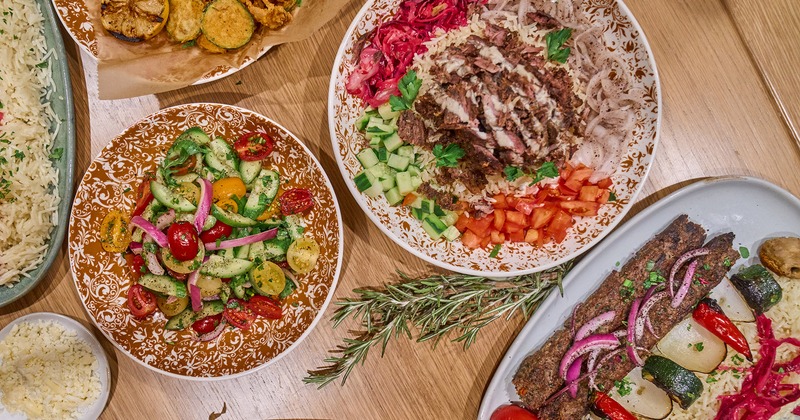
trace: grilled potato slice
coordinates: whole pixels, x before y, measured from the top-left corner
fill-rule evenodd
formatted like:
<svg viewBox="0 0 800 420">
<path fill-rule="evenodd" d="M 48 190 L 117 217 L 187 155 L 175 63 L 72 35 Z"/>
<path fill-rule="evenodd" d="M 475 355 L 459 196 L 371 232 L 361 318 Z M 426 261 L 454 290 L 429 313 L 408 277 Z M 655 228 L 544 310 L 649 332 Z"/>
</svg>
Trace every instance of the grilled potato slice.
<svg viewBox="0 0 800 420">
<path fill-rule="evenodd" d="M 101 18 L 104 28 L 117 38 L 131 42 L 140 42 L 151 38 L 158 34 L 165 26 L 169 13 L 169 0 L 101 0 Z"/>
<path fill-rule="evenodd" d="M 170 11 L 166 26 L 166 30 L 170 38 L 177 42 L 184 43 L 196 39 L 200 34 L 201 30 L 200 26 L 205 6 L 204 0 L 169 0 L 169 7 Z"/>
<path fill-rule="evenodd" d="M 211 53 L 223 53 L 227 51 L 215 45 L 208 40 L 205 35 L 201 33 L 196 40 L 196 45 L 207 51 Z"/>
<path fill-rule="evenodd" d="M 204 13 L 201 23 L 201 29 L 203 33 L 210 42 L 219 47 L 225 49 L 237 49 L 247 44 L 253 35 L 255 28 L 253 16 L 239 0 L 214 0 L 207 7 Z"/>
</svg>

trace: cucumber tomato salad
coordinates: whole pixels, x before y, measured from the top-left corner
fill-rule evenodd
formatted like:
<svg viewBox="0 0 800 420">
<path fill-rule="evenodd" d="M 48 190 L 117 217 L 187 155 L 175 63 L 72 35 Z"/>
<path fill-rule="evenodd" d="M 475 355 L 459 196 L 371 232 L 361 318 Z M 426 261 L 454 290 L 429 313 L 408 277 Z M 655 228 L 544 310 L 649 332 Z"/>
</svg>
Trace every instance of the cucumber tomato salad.
<svg viewBox="0 0 800 420">
<path fill-rule="evenodd" d="M 221 136 L 213 139 L 199 127 L 192 127 L 178 136 L 155 172 L 146 174 L 138 189 L 136 206 L 130 214 L 114 209 L 104 218 L 100 232 L 102 245 L 108 252 L 123 252 L 135 282 L 127 292 L 127 305 L 134 317 L 144 319 L 159 310 L 167 317 L 165 328 L 171 330 L 192 329 L 202 342 L 217 338 L 227 324 L 247 331 L 257 317 L 276 319 L 282 318 L 282 301 L 295 290 L 299 276 L 311 272 L 315 267 L 321 249 L 314 238 L 304 235 L 304 214 L 314 206 L 314 198 L 310 190 L 286 184 L 279 172 L 269 169 L 273 142 L 267 134 L 256 132 L 243 133 L 232 145 Z"/>
</svg>

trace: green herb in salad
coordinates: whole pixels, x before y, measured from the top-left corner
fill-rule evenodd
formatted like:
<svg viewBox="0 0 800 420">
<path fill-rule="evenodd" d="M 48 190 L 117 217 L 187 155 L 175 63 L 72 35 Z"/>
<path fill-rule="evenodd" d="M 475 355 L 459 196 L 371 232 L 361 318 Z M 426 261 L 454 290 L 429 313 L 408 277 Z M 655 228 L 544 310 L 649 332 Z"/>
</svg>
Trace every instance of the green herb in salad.
<svg viewBox="0 0 800 420">
<path fill-rule="evenodd" d="M 398 89 L 401 95 L 400 97 L 394 95 L 390 96 L 389 102 L 392 110 L 395 111 L 401 111 L 410 109 L 416 97 L 421 86 L 422 80 L 418 78 L 414 70 L 409 70 L 400 80 L 398 84 Z"/>
<path fill-rule="evenodd" d="M 521 177 L 525 175 L 524 171 L 517 167 L 513 166 L 507 166 L 504 168 L 504 172 L 508 181 L 512 182 Z"/>
<path fill-rule="evenodd" d="M 570 47 L 562 48 L 566 41 L 571 37 L 572 31 L 569 27 L 548 33 L 545 37 L 546 46 L 547 60 L 561 63 L 565 63 L 570 54 Z"/>
<path fill-rule="evenodd" d="M 436 158 L 436 163 L 437 167 L 456 167 L 458 160 L 462 158 L 465 154 L 464 150 L 456 144 L 452 143 L 444 147 L 440 144 L 436 144 L 433 149 L 433 153 Z"/>
</svg>

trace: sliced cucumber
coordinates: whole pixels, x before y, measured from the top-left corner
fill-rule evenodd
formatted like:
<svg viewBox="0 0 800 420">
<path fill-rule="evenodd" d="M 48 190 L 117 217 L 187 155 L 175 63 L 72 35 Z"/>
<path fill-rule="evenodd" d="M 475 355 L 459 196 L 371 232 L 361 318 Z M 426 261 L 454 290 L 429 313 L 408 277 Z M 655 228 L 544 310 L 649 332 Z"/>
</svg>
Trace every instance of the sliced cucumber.
<svg viewBox="0 0 800 420">
<path fill-rule="evenodd" d="M 393 110 L 390 103 L 387 102 L 378 107 L 378 112 L 384 120 L 390 120 L 394 118 L 398 117 L 401 111 L 397 111 Z"/>
<path fill-rule="evenodd" d="M 254 219 L 263 213 L 272 202 L 277 194 L 280 184 L 280 178 L 277 172 L 265 169 L 261 169 L 258 177 L 254 183 L 253 188 L 244 207 L 243 216 Z"/>
<path fill-rule="evenodd" d="M 140 285 L 150 290 L 163 294 L 180 298 L 183 298 L 187 296 L 187 289 L 185 284 L 172 278 L 172 277 L 163 275 L 145 274 L 137 281 Z"/>
<path fill-rule="evenodd" d="M 355 183 L 358 190 L 373 198 L 379 196 L 383 191 L 382 186 L 378 179 L 373 175 L 369 172 L 362 172 L 354 178 Z"/>
<path fill-rule="evenodd" d="M 366 148 L 357 154 L 357 158 L 364 168 L 369 168 L 373 166 L 379 162 L 378 158 L 374 151 L 370 148 Z"/>
<path fill-rule="evenodd" d="M 258 257 L 263 254 L 264 250 L 264 243 L 262 240 L 261 242 L 257 242 L 250 245 L 250 247 L 248 251 L 248 260 L 253 261 Z"/>
<path fill-rule="evenodd" d="M 431 238 L 435 239 L 439 239 L 442 235 L 442 233 L 447 229 L 439 230 L 433 225 L 427 216 L 422 222 L 422 226 L 426 233 L 428 233 Z"/>
<path fill-rule="evenodd" d="M 210 229 L 216 224 L 217 220 L 214 216 L 209 214 L 206 219 L 202 228 L 203 232 Z"/>
<path fill-rule="evenodd" d="M 239 159 L 237 154 L 228 142 L 220 137 L 218 137 L 211 141 L 209 145 L 214 156 L 225 165 L 238 170 L 239 166 Z"/>
<path fill-rule="evenodd" d="M 380 162 L 365 170 L 380 180 L 388 178 L 392 178 L 396 175 L 396 171 L 392 169 L 385 163 Z"/>
<path fill-rule="evenodd" d="M 418 166 L 414 165 L 409 165 L 407 169 L 406 170 L 413 176 L 421 177 L 421 170 Z"/>
<path fill-rule="evenodd" d="M 248 185 L 252 183 L 257 177 L 262 168 L 261 161 L 242 161 L 239 166 L 239 171 L 243 182 Z"/>
<path fill-rule="evenodd" d="M 232 227 L 252 227 L 257 225 L 260 223 L 255 220 L 226 210 L 219 207 L 212 203 L 211 213 L 215 218 Z"/>
<path fill-rule="evenodd" d="M 240 178 L 241 176 L 239 172 L 233 167 L 228 165 L 221 160 L 213 153 L 208 153 L 205 155 L 205 159 L 207 166 L 208 171 L 212 173 L 215 179 L 219 179 L 225 177 L 235 177 Z"/>
<path fill-rule="evenodd" d="M 165 325 L 165 329 L 170 330 L 182 330 L 187 328 L 194 322 L 195 318 L 195 313 L 190 306 L 178 314 L 170 318 Z"/>
<path fill-rule="evenodd" d="M 199 178 L 199 174 L 192 172 L 182 175 L 174 175 L 173 178 L 177 183 L 189 183 L 193 182 Z"/>
<path fill-rule="evenodd" d="M 411 181 L 412 187 L 416 190 L 422 183 L 422 179 L 421 177 L 412 175 L 411 177 Z"/>
<path fill-rule="evenodd" d="M 155 199 L 164 206 L 183 212 L 194 212 L 197 207 L 185 198 L 173 192 L 164 185 L 154 180 L 150 182 L 150 189 Z"/>
<path fill-rule="evenodd" d="M 224 312 L 225 306 L 222 300 L 203 301 L 203 307 L 201 311 L 196 314 L 196 319 L 202 319 L 209 316 L 214 316 Z"/>
<path fill-rule="evenodd" d="M 302 223 L 302 219 L 296 215 L 285 216 L 285 221 L 287 225 L 286 230 L 288 234 L 292 241 L 296 240 L 301 237 L 302 237 L 305 229 Z"/>
<path fill-rule="evenodd" d="M 392 153 L 389 156 L 387 163 L 389 167 L 394 169 L 398 171 L 405 171 L 408 167 L 410 163 L 409 157 L 396 154 Z"/>
<path fill-rule="evenodd" d="M 249 281 L 247 274 L 241 274 L 243 275 L 236 276 L 232 278 L 229 284 L 231 290 L 236 297 L 240 299 L 244 299 L 245 295 L 245 289 L 244 284 Z"/>
<path fill-rule="evenodd" d="M 200 145 L 204 145 L 209 144 L 211 140 L 207 133 L 203 129 L 199 127 L 195 126 L 188 129 L 179 135 L 175 142 L 186 139 L 192 141 Z"/>
<path fill-rule="evenodd" d="M 430 214 L 434 212 L 435 204 L 432 200 L 423 199 L 421 202 L 420 206 L 420 210 L 425 213 L 429 213 Z"/>
<path fill-rule="evenodd" d="M 358 131 L 362 131 L 363 132 L 366 128 L 369 121 L 371 117 L 371 115 L 367 113 L 363 114 L 357 121 L 356 119 L 355 125 Z"/>
<path fill-rule="evenodd" d="M 200 269 L 201 274 L 223 278 L 230 278 L 245 273 L 252 268 L 253 264 L 252 261 L 235 258 L 228 258 L 217 255 L 211 255 L 208 261 L 203 264 Z"/>
</svg>

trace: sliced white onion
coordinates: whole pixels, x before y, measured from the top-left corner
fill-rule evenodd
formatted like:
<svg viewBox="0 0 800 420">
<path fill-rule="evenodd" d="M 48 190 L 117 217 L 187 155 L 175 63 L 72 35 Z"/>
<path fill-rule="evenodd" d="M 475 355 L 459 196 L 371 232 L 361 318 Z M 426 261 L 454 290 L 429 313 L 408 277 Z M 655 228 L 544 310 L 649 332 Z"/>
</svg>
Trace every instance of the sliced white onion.
<svg viewBox="0 0 800 420">
<path fill-rule="evenodd" d="M 197 209 L 195 214 L 193 223 L 198 233 L 202 233 L 206 219 L 209 215 L 212 203 L 212 184 L 207 179 L 201 178 L 200 181 L 200 196 Z"/>
<path fill-rule="evenodd" d="M 203 307 L 203 303 L 200 290 L 197 284 L 200 274 L 200 270 L 194 270 L 189 276 L 187 284 L 189 289 L 190 298 L 192 306 L 192 310 L 196 312 L 201 311 Z"/>
<path fill-rule="evenodd" d="M 726 358 L 727 348 L 724 342 L 696 322 L 692 317 L 688 317 L 671 329 L 657 344 L 653 350 L 653 354 L 659 354 L 692 371 L 707 373 L 711 372 Z"/>
<path fill-rule="evenodd" d="M 618 388 L 614 387 L 608 395 L 633 414 L 637 414 L 650 419 L 665 419 L 672 411 L 673 405 L 670 396 L 663 390 L 657 387 L 654 383 L 644 379 L 641 374 L 641 367 L 636 367 L 625 377 L 631 388 L 630 393 L 624 396 L 620 395 Z"/>
<path fill-rule="evenodd" d="M 725 313 L 732 321 L 747 322 L 755 322 L 755 316 L 753 311 L 738 291 L 733 285 L 727 277 L 721 281 L 719 285 L 710 292 L 710 297 L 716 300 Z"/>
<path fill-rule="evenodd" d="M 162 230 L 164 229 L 174 222 L 176 217 L 176 213 L 174 209 L 170 209 L 160 216 L 157 220 L 155 225 L 157 229 Z"/>
</svg>

